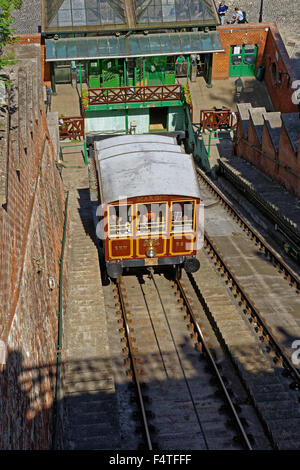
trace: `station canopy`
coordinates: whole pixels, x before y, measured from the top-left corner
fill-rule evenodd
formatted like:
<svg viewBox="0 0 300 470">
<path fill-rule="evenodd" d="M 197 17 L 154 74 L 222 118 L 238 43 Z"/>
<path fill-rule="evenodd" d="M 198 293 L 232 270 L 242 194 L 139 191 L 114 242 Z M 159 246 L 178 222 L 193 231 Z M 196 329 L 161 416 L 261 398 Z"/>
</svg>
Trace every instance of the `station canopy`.
<svg viewBox="0 0 300 470">
<path fill-rule="evenodd" d="M 221 45 L 219 34 L 216 30 L 208 32 L 174 33 L 140 35 L 135 35 L 127 37 L 123 36 L 117 37 L 109 36 L 82 38 L 58 39 L 59 40 L 50 39 L 46 40 L 46 62 L 56 61 L 115 58 L 158 56 L 171 55 L 223 52 L 224 50 Z"/>
<path fill-rule="evenodd" d="M 108 31 L 147 29 L 162 27 L 173 27 L 217 25 L 219 21 L 214 0 L 43 0 L 43 31 L 47 32 L 94 31 Z"/>
</svg>

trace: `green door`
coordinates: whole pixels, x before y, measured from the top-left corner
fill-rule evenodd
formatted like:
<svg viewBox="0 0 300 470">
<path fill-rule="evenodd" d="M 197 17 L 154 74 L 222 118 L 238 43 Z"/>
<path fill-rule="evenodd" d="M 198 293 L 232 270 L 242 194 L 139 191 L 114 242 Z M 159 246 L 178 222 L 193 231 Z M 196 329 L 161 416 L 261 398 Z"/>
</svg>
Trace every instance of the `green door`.
<svg viewBox="0 0 300 470">
<path fill-rule="evenodd" d="M 118 87 L 121 85 L 122 81 L 123 70 L 121 68 L 119 71 L 119 66 L 118 59 L 104 59 L 101 61 L 102 73 L 102 86 L 105 87 Z"/>
<path fill-rule="evenodd" d="M 100 61 L 96 59 L 97 60 L 93 60 L 89 61 L 88 66 L 89 87 L 90 88 L 100 88 Z"/>
<path fill-rule="evenodd" d="M 246 44 L 242 45 L 231 46 L 229 77 L 248 76 L 254 76 L 256 67 L 257 51 L 257 45 L 250 45 Z"/>
<path fill-rule="evenodd" d="M 166 57 L 162 56 L 163 57 L 151 57 L 147 58 L 147 81 L 148 85 L 164 85 L 165 83 L 166 61 Z"/>
</svg>

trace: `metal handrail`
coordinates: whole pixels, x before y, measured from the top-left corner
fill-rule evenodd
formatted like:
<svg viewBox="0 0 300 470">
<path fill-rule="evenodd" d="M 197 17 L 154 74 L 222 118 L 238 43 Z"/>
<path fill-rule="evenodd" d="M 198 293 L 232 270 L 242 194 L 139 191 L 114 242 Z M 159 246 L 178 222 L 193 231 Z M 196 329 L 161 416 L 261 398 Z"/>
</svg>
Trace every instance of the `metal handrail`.
<svg viewBox="0 0 300 470">
<path fill-rule="evenodd" d="M 57 354 L 56 380 L 55 401 L 55 427 L 54 444 L 54 448 L 57 449 L 58 447 L 58 433 L 59 409 L 61 397 L 60 390 L 61 392 L 61 356 L 62 352 L 63 330 L 63 320 L 62 316 L 63 310 L 63 281 L 64 259 L 66 236 L 68 220 L 68 210 L 69 190 L 66 194 L 64 216 L 63 234 L 61 250 L 61 255 L 59 259 L 60 272 L 59 273 L 59 309 L 57 313 L 58 321 L 58 338 L 56 354 Z"/>
</svg>

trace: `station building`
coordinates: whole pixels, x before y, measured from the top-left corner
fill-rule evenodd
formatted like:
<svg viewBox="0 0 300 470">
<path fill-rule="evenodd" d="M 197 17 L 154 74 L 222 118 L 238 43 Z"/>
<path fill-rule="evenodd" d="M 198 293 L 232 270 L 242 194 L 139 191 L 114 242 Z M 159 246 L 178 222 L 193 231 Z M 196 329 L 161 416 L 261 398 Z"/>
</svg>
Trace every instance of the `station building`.
<svg viewBox="0 0 300 470">
<path fill-rule="evenodd" d="M 275 23 L 226 24 L 221 26 L 214 0 L 119 0 L 42 0 L 42 21 L 43 80 L 55 95 L 59 85 L 76 83 L 81 95 L 80 124 L 77 119 L 75 127 L 81 127 L 87 148 L 98 135 L 156 132 L 185 132 L 188 152 L 193 152 L 196 159 L 205 170 L 210 170 L 210 165 L 202 141 L 194 133 L 193 123 L 199 123 L 198 109 L 193 114 L 193 99 L 189 87 L 200 78 L 210 88 L 219 81 L 252 77 L 264 82 L 272 104 L 272 111 L 282 114 L 292 114 L 290 119 L 277 119 L 276 126 L 286 130 L 285 122 L 294 122 L 299 112 L 299 107 L 295 99 L 296 75 Z M 298 194 L 299 190 L 298 139 L 292 133 L 290 145 L 295 154 L 294 162 L 290 164 L 291 156 L 285 157 L 285 146 L 275 143 L 271 153 L 275 165 L 270 165 L 259 159 L 259 168 Z M 252 145 L 241 145 L 239 140 L 235 148 L 236 153 L 252 162 L 257 161 L 248 155 L 253 151 Z M 279 177 L 279 173 L 287 171 L 285 158 L 292 173 Z M 263 149 L 259 138 L 257 144 L 262 155 L 268 152 Z M 278 171 L 276 160 L 281 160 L 282 169 Z M 293 184 L 285 183 L 292 178 Z M 280 157 L 277 151 L 282 148 Z M 242 139 L 249 138 L 243 134 Z"/>
</svg>

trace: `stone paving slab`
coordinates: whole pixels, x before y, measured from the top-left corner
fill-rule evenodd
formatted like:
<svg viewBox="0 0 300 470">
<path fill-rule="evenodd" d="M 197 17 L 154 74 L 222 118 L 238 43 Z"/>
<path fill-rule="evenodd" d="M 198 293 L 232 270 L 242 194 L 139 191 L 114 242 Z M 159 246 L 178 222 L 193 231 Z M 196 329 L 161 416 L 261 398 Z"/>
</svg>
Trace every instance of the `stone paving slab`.
<svg viewBox="0 0 300 470">
<path fill-rule="evenodd" d="M 101 275 L 93 220 L 92 207 L 89 196 L 89 185 L 87 169 L 84 164 L 81 151 L 67 150 L 64 154 L 64 161 L 63 178 L 65 189 L 69 190 L 69 209 L 70 225 L 68 258 L 69 274 L 67 307 L 64 317 L 64 439 L 65 449 L 83 450 L 94 449 L 102 450 L 120 448 L 120 440 L 118 420 L 118 409 L 107 329 L 106 316 L 101 280 Z M 92 412 L 93 418 L 89 419 Z"/>
</svg>

